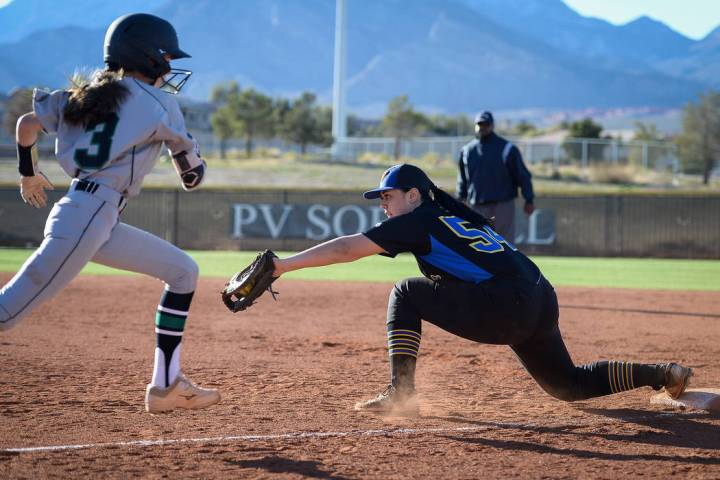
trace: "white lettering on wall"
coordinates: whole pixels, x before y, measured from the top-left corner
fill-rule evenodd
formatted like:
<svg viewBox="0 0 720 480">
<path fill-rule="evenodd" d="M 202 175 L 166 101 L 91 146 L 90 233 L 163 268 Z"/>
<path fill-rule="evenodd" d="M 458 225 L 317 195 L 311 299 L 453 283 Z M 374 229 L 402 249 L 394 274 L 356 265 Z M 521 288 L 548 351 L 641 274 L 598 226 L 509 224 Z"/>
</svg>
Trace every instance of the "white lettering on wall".
<svg viewBox="0 0 720 480">
<path fill-rule="evenodd" d="M 283 210 L 281 214 L 280 219 L 277 223 L 274 220 L 272 213 L 272 204 L 259 204 L 259 207 L 273 239 L 278 238 L 287 219 L 290 213 L 293 209 L 293 205 L 283 205 Z"/>
<path fill-rule="evenodd" d="M 527 235 L 524 230 L 515 235 L 515 243 L 520 244 L 524 243 L 530 245 L 550 245 L 554 243 L 556 236 L 554 229 L 544 238 L 539 237 L 538 231 L 540 218 L 545 216 L 543 213 L 544 209 L 537 209 L 528 217 L 527 228 Z"/>
<path fill-rule="evenodd" d="M 539 238 L 537 233 L 538 227 L 538 217 L 542 209 L 537 209 L 529 216 L 528 221 L 528 239 L 527 243 L 534 245 L 550 245 L 554 242 L 555 236 L 554 232 L 546 238 Z"/>
<path fill-rule="evenodd" d="M 243 225 L 248 225 L 253 223 L 257 218 L 257 210 L 253 205 L 247 204 L 233 204 L 233 232 L 232 236 L 235 238 L 239 238 L 243 237 L 242 229 Z"/>
<path fill-rule="evenodd" d="M 337 211 L 333 217 L 333 231 L 336 236 L 341 236 L 349 234 L 354 234 L 360 232 L 364 232 L 367 228 L 367 220 L 365 212 L 360 207 L 353 205 L 345 205 L 337 210 Z M 342 226 L 343 216 L 349 212 L 353 212 L 356 216 L 358 220 L 358 225 L 355 230 L 347 233 L 343 231 Z"/>
<path fill-rule="evenodd" d="M 343 205 L 339 206 L 318 204 L 304 205 L 262 203 L 258 204 L 239 203 L 232 205 L 232 238 L 244 238 L 248 236 L 274 238 L 304 238 L 312 240 L 326 240 L 332 237 L 361 233 L 386 219 L 383 210 L 376 206 Z"/>
<path fill-rule="evenodd" d="M 311 224 L 305 230 L 305 234 L 306 238 L 314 240 L 323 240 L 329 237 L 331 233 L 331 230 L 329 222 L 330 212 L 330 207 L 324 205 L 316 204 L 309 207 L 307 214 L 308 222 Z M 312 228 L 312 226 L 318 227 L 321 231 L 316 233 Z"/>
</svg>

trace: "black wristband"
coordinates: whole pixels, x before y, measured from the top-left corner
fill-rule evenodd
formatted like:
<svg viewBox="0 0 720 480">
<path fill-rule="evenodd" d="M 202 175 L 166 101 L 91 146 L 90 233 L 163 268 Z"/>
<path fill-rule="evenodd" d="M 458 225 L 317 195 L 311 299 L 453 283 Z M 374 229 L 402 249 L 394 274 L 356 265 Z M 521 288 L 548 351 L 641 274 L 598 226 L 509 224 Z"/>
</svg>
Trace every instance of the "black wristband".
<svg viewBox="0 0 720 480">
<path fill-rule="evenodd" d="M 35 174 L 32 157 L 32 149 L 34 145 L 27 146 L 23 146 L 18 143 L 17 145 L 18 169 L 20 175 L 25 176 L 34 176 Z"/>
</svg>

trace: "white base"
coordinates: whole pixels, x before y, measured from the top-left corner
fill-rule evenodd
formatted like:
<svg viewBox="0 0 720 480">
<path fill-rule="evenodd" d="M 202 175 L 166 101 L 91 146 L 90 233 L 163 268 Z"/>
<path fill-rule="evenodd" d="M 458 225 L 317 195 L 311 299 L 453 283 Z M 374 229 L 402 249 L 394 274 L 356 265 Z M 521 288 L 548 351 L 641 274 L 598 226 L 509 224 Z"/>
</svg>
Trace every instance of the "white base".
<svg viewBox="0 0 720 480">
<path fill-rule="evenodd" d="M 720 389 L 714 388 L 696 388 L 692 389 L 688 389 L 677 399 L 673 399 L 665 392 L 653 395 L 650 400 L 650 404 L 662 405 L 677 408 L 686 409 L 697 409 L 711 411 L 720 411 Z"/>
</svg>

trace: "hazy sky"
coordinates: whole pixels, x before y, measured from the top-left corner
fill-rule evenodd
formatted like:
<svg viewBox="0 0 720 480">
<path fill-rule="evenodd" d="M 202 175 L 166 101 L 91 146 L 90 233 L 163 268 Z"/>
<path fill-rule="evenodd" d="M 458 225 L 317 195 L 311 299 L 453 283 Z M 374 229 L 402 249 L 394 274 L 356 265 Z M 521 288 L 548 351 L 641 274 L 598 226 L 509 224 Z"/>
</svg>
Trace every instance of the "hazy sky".
<svg viewBox="0 0 720 480">
<path fill-rule="evenodd" d="M 677 31 L 693 39 L 701 39 L 720 24 L 720 0 L 687 0 L 683 1 L 671 0 L 563 0 L 566 4 L 583 15 L 601 18 L 615 24 L 623 24 L 640 16 L 645 15 L 661 21 Z"/>
<path fill-rule="evenodd" d="M 683 1 L 673 0 L 562 0 L 582 15 L 601 18 L 615 24 L 622 24 L 641 16 L 646 15 L 663 22 L 675 30 L 691 38 L 700 39 L 720 24 L 720 0 L 687 0 Z M 5 5 L 12 0 L 0 0 L 0 7 Z M 29 1 L 27 0 L 14 0 L 18 1 Z"/>
</svg>

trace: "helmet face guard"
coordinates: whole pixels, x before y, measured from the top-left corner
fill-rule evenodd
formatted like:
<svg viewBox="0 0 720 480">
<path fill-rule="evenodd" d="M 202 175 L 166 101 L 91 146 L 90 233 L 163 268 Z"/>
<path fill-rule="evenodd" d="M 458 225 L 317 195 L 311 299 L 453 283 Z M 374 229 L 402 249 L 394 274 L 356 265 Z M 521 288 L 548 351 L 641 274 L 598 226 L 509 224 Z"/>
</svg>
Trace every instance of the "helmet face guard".
<svg viewBox="0 0 720 480">
<path fill-rule="evenodd" d="M 189 79 L 192 74 L 192 71 L 181 69 L 171 69 L 169 73 L 163 78 L 163 83 L 158 88 L 170 94 L 178 94 L 180 91 Z"/>
</svg>

